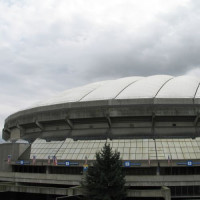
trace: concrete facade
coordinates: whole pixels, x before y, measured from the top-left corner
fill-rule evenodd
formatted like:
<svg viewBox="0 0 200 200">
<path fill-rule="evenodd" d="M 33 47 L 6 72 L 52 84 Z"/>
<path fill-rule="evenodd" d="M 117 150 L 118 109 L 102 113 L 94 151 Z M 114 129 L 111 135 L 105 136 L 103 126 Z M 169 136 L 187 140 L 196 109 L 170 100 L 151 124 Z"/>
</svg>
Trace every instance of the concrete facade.
<svg viewBox="0 0 200 200">
<path fill-rule="evenodd" d="M 21 155 L 25 152 L 30 145 L 28 144 L 11 143 L 3 143 L 5 144 L 0 144 L 0 155 L 1 161 L 0 168 L 0 172 L 5 172 L 12 171 L 11 167 L 12 166 L 7 163 L 8 157 L 8 155 L 11 155 L 11 160 L 17 160 L 20 156 Z"/>
</svg>

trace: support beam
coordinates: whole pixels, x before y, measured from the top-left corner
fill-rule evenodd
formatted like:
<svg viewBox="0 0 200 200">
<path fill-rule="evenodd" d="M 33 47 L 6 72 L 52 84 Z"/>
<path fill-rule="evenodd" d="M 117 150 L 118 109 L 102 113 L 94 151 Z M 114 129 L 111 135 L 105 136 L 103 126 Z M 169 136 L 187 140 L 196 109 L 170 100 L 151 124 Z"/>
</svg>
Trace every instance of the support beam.
<svg viewBox="0 0 200 200">
<path fill-rule="evenodd" d="M 200 116 L 200 113 L 198 112 L 195 118 L 194 123 L 195 128 L 196 132 L 196 135 L 194 135 L 194 139 L 195 138 L 199 136 L 198 130 L 198 126 L 197 128 Z"/>
<path fill-rule="evenodd" d="M 152 114 L 152 123 L 151 132 L 154 138 L 155 138 L 154 127 L 155 129 L 155 118 L 156 116 L 154 112 Z"/>
<path fill-rule="evenodd" d="M 196 116 L 194 121 L 194 125 L 197 126 L 198 124 L 199 119 L 200 117 L 200 113 L 198 112 Z"/>
<path fill-rule="evenodd" d="M 109 115 L 106 116 L 106 118 L 110 129 L 112 127 L 112 123 Z"/>
<path fill-rule="evenodd" d="M 3 132 L 7 132 L 10 133 L 12 131 L 8 128 L 5 128 L 4 127 Z"/>
<path fill-rule="evenodd" d="M 36 119 L 35 123 L 38 127 L 38 129 L 39 127 L 42 132 L 44 130 L 44 126 L 38 121 Z"/>
<path fill-rule="evenodd" d="M 73 122 L 68 118 L 65 119 L 65 120 L 71 129 L 73 129 Z"/>
<path fill-rule="evenodd" d="M 17 124 L 16 126 L 20 131 L 24 131 L 25 130 L 21 125 Z"/>
</svg>

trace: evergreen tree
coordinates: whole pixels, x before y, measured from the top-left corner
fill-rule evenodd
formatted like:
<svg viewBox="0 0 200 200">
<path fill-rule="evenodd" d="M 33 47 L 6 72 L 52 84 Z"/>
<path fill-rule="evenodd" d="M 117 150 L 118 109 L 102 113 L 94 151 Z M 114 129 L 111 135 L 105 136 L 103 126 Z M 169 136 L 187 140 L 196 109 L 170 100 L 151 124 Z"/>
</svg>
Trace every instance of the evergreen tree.
<svg viewBox="0 0 200 200">
<path fill-rule="evenodd" d="M 101 151 L 96 153 L 96 160 L 93 165 L 94 166 L 89 167 L 85 177 L 84 183 L 83 181 L 82 185 L 84 190 L 84 194 L 87 200 L 121 200 L 125 198 L 126 197 L 125 186 L 125 180 L 124 175 L 122 171 L 122 162 L 120 159 L 120 153 L 115 151 L 113 153 L 112 149 L 109 144 L 105 144 Z"/>
</svg>

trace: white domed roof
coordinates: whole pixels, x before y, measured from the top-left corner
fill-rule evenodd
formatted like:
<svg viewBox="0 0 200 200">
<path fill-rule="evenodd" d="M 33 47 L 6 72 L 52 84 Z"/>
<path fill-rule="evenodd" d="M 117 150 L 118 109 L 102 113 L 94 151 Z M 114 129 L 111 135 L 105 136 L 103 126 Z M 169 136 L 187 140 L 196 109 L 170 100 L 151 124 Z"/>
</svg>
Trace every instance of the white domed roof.
<svg viewBox="0 0 200 200">
<path fill-rule="evenodd" d="M 176 77 L 165 75 L 153 75 L 155 76 L 143 77 L 135 76 L 106 81 L 98 82 L 90 84 L 80 87 L 64 91 L 60 94 L 46 101 L 38 103 L 31 107 L 52 105 L 65 103 L 76 102 L 83 102 L 105 100 L 119 100 L 142 99 L 155 99 L 154 103 L 166 103 L 166 98 L 169 103 L 171 99 L 173 103 L 175 99 L 186 99 L 188 103 L 196 103 L 200 104 L 200 86 L 200 80 L 194 77 L 188 76 L 182 76 Z"/>
</svg>

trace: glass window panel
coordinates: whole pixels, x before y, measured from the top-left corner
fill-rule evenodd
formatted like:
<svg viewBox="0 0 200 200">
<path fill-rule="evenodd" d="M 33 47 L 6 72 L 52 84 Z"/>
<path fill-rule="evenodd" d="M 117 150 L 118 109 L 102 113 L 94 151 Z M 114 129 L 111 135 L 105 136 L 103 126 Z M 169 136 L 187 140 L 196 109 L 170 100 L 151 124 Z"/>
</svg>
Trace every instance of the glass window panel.
<svg viewBox="0 0 200 200">
<path fill-rule="evenodd" d="M 56 149 L 52 149 L 52 153 L 56 153 L 58 151 Z"/>
<path fill-rule="evenodd" d="M 77 160 L 77 158 L 78 154 L 72 154 L 71 160 L 72 159 L 73 160 Z"/>
<path fill-rule="evenodd" d="M 67 158 L 67 154 L 63 154 L 61 157 L 62 160 L 66 160 Z"/>
<path fill-rule="evenodd" d="M 136 153 L 142 153 L 142 148 L 137 148 L 136 151 Z"/>
<path fill-rule="evenodd" d="M 143 148 L 143 153 L 148 153 L 148 148 Z"/>
<path fill-rule="evenodd" d="M 165 158 L 166 157 L 162 154 L 158 154 L 158 159 L 160 160 Z"/>
<path fill-rule="evenodd" d="M 148 154 L 142 154 L 142 159 L 144 160 L 148 160 Z"/>
<path fill-rule="evenodd" d="M 93 147 L 94 148 L 95 148 L 99 147 L 99 143 L 95 143 Z"/>
<path fill-rule="evenodd" d="M 93 145 L 93 143 L 88 143 L 87 149 L 88 148 L 93 148 L 94 143 Z"/>
<path fill-rule="evenodd" d="M 132 140 L 131 143 L 131 148 L 132 146 L 136 147 L 136 140 Z"/>
<path fill-rule="evenodd" d="M 82 149 L 84 148 L 80 149 L 80 153 L 85 153 L 86 149 Z"/>
<path fill-rule="evenodd" d="M 131 154 L 136 153 L 136 148 L 130 148 L 130 152 Z"/>
<path fill-rule="evenodd" d="M 95 148 L 91 149 L 91 152 L 89 152 L 95 154 L 97 151 L 97 149 L 93 149 Z"/>
<path fill-rule="evenodd" d="M 82 148 L 84 143 L 79 143 L 77 147 L 78 148 Z"/>
<path fill-rule="evenodd" d="M 56 148 L 60 148 L 61 146 L 61 144 L 56 144 Z"/>
<path fill-rule="evenodd" d="M 184 159 L 190 159 L 190 155 L 191 154 L 187 153 L 182 154 L 184 155 Z"/>
<path fill-rule="evenodd" d="M 185 144 L 189 147 L 193 146 L 191 145 L 193 144 L 189 141 Z"/>
<path fill-rule="evenodd" d="M 196 154 L 194 153 L 190 153 L 190 158 L 193 159 L 197 159 L 196 156 Z"/>
<path fill-rule="evenodd" d="M 162 147 L 162 143 L 161 142 L 157 142 L 156 140 L 156 147 Z"/>
<path fill-rule="evenodd" d="M 65 149 L 61 149 L 60 148 L 59 153 L 64 153 L 65 151 Z"/>
<path fill-rule="evenodd" d="M 154 142 L 149 142 L 149 147 L 155 147 L 155 146 Z"/>
<path fill-rule="evenodd" d="M 194 151 L 196 152 L 200 152 L 200 151 L 199 147 L 195 147 L 197 146 L 193 147 Z"/>
<path fill-rule="evenodd" d="M 141 141 L 137 141 L 137 147 L 142 147 L 142 142 Z"/>
<path fill-rule="evenodd" d="M 129 160 L 129 154 L 123 154 L 121 155 L 123 160 Z"/>
<path fill-rule="evenodd" d="M 200 159 L 200 152 L 195 152 L 197 160 L 198 159 Z"/>
<path fill-rule="evenodd" d="M 194 151 L 193 147 L 188 147 L 188 152 L 189 152 L 193 153 Z"/>
<path fill-rule="evenodd" d="M 180 161 L 180 159 L 184 159 L 184 157 L 182 153 L 177 153 L 177 157 Z"/>
<path fill-rule="evenodd" d="M 88 143 L 85 142 L 82 147 L 83 148 L 87 148 L 88 147 Z"/>
<path fill-rule="evenodd" d="M 77 159 L 80 160 L 84 159 L 84 154 L 78 154 Z"/>
<path fill-rule="evenodd" d="M 67 148 L 68 143 L 67 145 L 65 142 L 62 146 L 62 148 Z"/>
<path fill-rule="evenodd" d="M 94 158 L 94 154 L 89 154 L 88 158 L 89 160 L 93 160 Z"/>
<path fill-rule="evenodd" d="M 66 158 L 67 159 L 71 160 L 69 159 L 71 159 L 73 154 L 68 154 Z"/>
<path fill-rule="evenodd" d="M 80 152 L 80 149 L 75 149 L 75 152 L 76 154 Z"/>
<path fill-rule="evenodd" d="M 53 149 L 48 149 L 48 153 L 52 153 L 53 151 Z"/>
<path fill-rule="evenodd" d="M 140 160 L 142 156 L 142 154 L 136 154 L 136 160 Z"/>
<path fill-rule="evenodd" d="M 129 152 L 129 148 L 124 148 L 124 154 L 128 154 Z"/>
<path fill-rule="evenodd" d="M 113 147 L 115 148 L 118 147 L 118 143 L 113 143 Z"/>
<path fill-rule="evenodd" d="M 131 143 L 130 142 L 126 142 L 124 146 L 130 148 L 131 147 Z"/>
<path fill-rule="evenodd" d="M 119 148 L 116 150 L 120 152 L 121 155 L 123 152 L 123 148 Z"/>
<path fill-rule="evenodd" d="M 172 153 L 176 153 L 176 152 L 175 148 L 169 148 L 170 152 Z"/>
<path fill-rule="evenodd" d="M 183 147 L 185 148 L 182 148 L 182 152 L 187 153 L 189 152 L 187 147 Z"/>
<path fill-rule="evenodd" d="M 172 146 L 174 149 L 174 142 L 168 142 L 168 146 L 171 148 Z"/>
<path fill-rule="evenodd" d="M 129 156 L 130 160 L 135 160 L 136 158 L 136 154 L 130 154 Z"/>
<path fill-rule="evenodd" d="M 69 153 L 71 154 L 75 153 L 75 150 L 77 149 L 72 148 L 74 149 L 70 149 Z"/>
<path fill-rule="evenodd" d="M 148 147 L 149 143 L 148 145 L 148 142 L 143 142 L 143 148 Z"/>
<path fill-rule="evenodd" d="M 124 147 L 124 142 L 119 142 L 118 145 L 118 147 Z"/>
<path fill-rule="evenodd" d="M 88 154 L 90 153 L 91 149 L 85 149 L 85 153 Z"/>
<path fill-rule="evenodd" d="M 183 152 L 182 151 L 182 149 L 178 147 L 175 148 L 177 153 Z"/>
<path fill-rule="evenodd" d="M 73 145 L 74 144 L 69 143 L 67 147 L 67 148 L 71 149 Z"/>
</svg>

